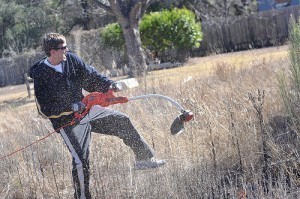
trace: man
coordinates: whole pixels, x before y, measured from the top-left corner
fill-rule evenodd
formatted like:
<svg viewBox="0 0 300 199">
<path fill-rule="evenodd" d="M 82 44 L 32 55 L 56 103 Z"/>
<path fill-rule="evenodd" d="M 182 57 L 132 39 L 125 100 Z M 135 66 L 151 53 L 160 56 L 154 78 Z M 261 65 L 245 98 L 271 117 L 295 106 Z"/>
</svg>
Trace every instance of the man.
<svg viewBox="0 0 300 199">
<path fill-rule="evenodd" d="M 72 173 L 75 192 L 74 194 L 75 198 L 92 198 L 89 189 L 89 148 L 91 137 L 91 132 L 117 136 L 122 139 L 124 143 L 132 149 L 135 155 L 136 161 L 134 166 L 136 170 L 151 168 L 155 168 L 165 165 L 165 160 L 155 160 L 153 151 L 138 133 L 127 116 L 118 111 L 96 105 L 92 107 L 88 113 L 78 124 L 72 125 L 68 125 L 74 118 L 74 113 L 82 113 L 87 105 L 81 102 L 83 98 L 82 89 L 91 92 L 100 92 L 105 93 L 112 89 L 115 93 L 123 88 L 119 83 L 113 81 L 102 75 L 92 67 L 85 64 L 78 56 L 73 53 L 68 51 L 66 40 L 64 36 L 57 33 L 48 33 L 43 39 L 43 49 L 47 56 L 38 62 L 30 68 L 30 77 L 34 79 L 34 87 L 38 108 L 41 113 L 50 119 L 54 129 L 58 130 L 72 155 L 73 161 L 73 166 Z"/>
</svg>

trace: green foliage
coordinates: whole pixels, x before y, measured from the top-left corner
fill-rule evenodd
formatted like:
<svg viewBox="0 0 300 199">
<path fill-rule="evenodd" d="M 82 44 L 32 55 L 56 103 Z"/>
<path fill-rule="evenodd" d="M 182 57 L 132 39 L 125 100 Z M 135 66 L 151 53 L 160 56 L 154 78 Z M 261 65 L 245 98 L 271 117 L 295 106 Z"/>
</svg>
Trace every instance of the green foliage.
<svg viewBox="0 0 300 199">
<path fill-rule="evenodd" d="M 199 47 L 202 39 L 202 35 L 201 28 L 200 24 L 195 21 L 195 15 L 190 11 L 186 9 L 174 9 L 170 11 L 166 10 L 159 12 L 155 12 L 145 15 L 142 20 L 140 25 L 141 39 L 143 46 L 152 50 L 161 51 L 168 49 L 180 49 L 178 50 L 190 49 L 194 47 Z M 124 40 L 121 28 L 117 23 L 113 23 L 108 25 L 102 30 L 101 35 L 104 42 L 107 46 L 118 48 L 124 48 Z"/>
<path fill-rule="evenodd" d="M 0 55 L 4 50 L 8 49 L 17 53 L 21 52 L 25 49 L 37 47 L 40 43 L 41 38 L 44 33 L 48 30 L 52 29 L 57 21 L 55 17 L 48 12 L 51 11 L 44 6 L 47 5 L 42 3 L 38 4 L 33 2 L 29 3 L 27 2 L 18 1 L 14 2 L 4 3 L 6 2 L 0 2 L 0 27 L 1 31 L 0 36 Z"/>
<path fill-rule="evenodd" d="M 119 24 L 117 23 L 111 23 L 113 24 L 108 24 L 101 32 L 101 37 L 103 40 L 104 44 L 110 47 L 116 48 L 119 49 L 124 49 L 125 43 L 125 42 L 122 30 Z"/>
<path fill-rule="evenodd" d="M 286 75 L 282 71 L 282 73 L 278 75 L 280 93 L 284 103 L 286 109 L 288 113 L 296 124 L 299 124 L 296 126 L 300 127 L 299 113 L 300 101 L 300 23 L 291 18 L 289 30 L 289 47 L 290 63 L 289 68 L 290 72 L 290 76 L 287 81 Z"/>
<path fill-rule="evenodd" d="M 14 44 L 13 48 L 19 52 L 20 52 L 25 48 L 35 47 L 37 43 L 40 43 L 40 39 L 44 33 L 44 31 L 53 25 L 52 22 L 54 21 L 49 20 L 48 17 L 42 9 L 37 9 L 33 7 L 28 7 L 30 8 L 23 9 L 15 15 L 15 22 L 16 24 L 11 28 L 7 30 L 6 35 L 7 41 L 8 41 L 10 45 Z"/>
<path fill-rule="evenodd" d="M 9 47 L 7 46 L 6 37 L 6 31 L 14 26 L 15 24 L 14 16 L 21 10 L 16 4 L 12 3 L 9 6 L 8 4 L 4 2 L 0 2 L 0 30 L 1 28 L 0 37 L 0 54 L 5 48 Z"/>
<path fill-rule="evenodd" d="M 199 47 L 202 39 L 202 35 L 200 23 L 195 22 L 195 14 L 185 8 L 181 9 L 176 8 L 169 11 L 170 10 L 165 10 L 161 12 L 155 12 L 145 15 L 140 25 L 140 28 L 142 44 L 147 47 L 154 50 L 161 51 L 168 49 L 189 49 L 195 47 Z"/>
<path fill-rule="evenodd" d="M 298 94 L 297 95 L 297 100 L 299 100 L 300 88 L 300 24 L 296 22 L 296 21 L 292 19 L 290 24 L 290 28 L 289 37 L 290 43 L 289 52 L 291 61 L 290 68 L 292 76 L 293 87 Z"/>
</svg>

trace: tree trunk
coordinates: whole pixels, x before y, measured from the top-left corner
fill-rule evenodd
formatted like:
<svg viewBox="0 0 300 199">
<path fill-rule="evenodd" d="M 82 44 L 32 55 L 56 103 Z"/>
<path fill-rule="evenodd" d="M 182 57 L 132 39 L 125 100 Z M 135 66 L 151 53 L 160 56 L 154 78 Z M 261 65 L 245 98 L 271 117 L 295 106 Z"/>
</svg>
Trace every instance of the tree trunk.
<svg viewBox="0 0 300 199">
<path fill-rule="evenodd" d="M 129 77 L 133 77 L 142 76 L 146 74 L 147 67 L 146 62 L 145 56 L 143 52 L 142 46 L 140 38 L 140 32 L 139 34 L 138 24 L 133 24 L 128 22 L 126 27 L 122 23 L 122 27 L 125 40 L 125 44 L 127 53 L 129 68 L 130 69 L 129 73 Z"/>
<path fill-rule="evenodd" d="M 97 5 L 109 12 L 113 13 L 122 28 L 125 41 L 126 48 L 129 67 L 129 77 L 144 76 L 147 68 L 145 56 L 142 48 L 139 30 L 139 23 L 146 11 L 146 9 L 152 0 L 133 0 L 129 1 L 121 0 L 108 0 L 110 5 L 105 5 L 107 4 L 102 3 L 98 0 L 93 0 Z"/>
</svg>

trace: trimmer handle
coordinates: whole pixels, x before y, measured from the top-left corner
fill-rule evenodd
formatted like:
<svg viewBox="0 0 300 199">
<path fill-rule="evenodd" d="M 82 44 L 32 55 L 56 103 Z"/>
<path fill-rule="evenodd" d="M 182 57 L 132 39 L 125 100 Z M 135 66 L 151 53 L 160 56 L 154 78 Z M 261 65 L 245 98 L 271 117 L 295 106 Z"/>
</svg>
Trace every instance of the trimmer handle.
<svg viewBox="0 0 300 199">
<path fill-rule="evenodd" d="M 84 97 L 82 101 L 86 106 L 84 112 L 80 113 L 76 112 L 75 114 L 75 118 L 78 119 L 80 119 L 85 116 L 94 105 L 99 105 L 103 107 L 107 107 L 110 105 L 122 103 L 126 103 L 129 101 L 127 97 L 115 97 L 112 90 L 109 90 L 107 93 L 93 92 Z"/>
</svg>

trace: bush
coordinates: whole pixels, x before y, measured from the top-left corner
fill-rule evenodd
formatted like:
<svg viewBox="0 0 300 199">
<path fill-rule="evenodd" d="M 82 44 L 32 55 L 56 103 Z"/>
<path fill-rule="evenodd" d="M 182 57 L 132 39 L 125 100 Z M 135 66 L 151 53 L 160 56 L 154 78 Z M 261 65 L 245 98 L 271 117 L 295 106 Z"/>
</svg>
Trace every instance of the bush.
<svg viewBox="0 0 300 199">
<path fill-rule="evenodd" d="M 170 11 L 168 9 L 161 12 L 155 12 L 145 15 L 140 25 L 141 39 L 144 46 L 152 50 L 163 51 L 168 49 L 172 49 L 185 50 L 200 46 L 200 42 L 202 39 L 202 35 L 200 23 L 195 22 L 195 14 L 185 8 L 181 9 L 176 8 Z"/>
<path fill-rule="evenodd" d="M 190 11 L 184 8 L 185 9 L 174 9 L 170 11 L 166 10 L 159 12 L 155 12 L 145 15 L 142 20 L 140 25 L 141 41 L 143 46 L 148 49 L 152 51 L 160 52 L 171 49 L 175 49 L 181 51 L 186 51 L 192 48 L 200 46 L 200 42 L 202 39 L 202 35 L 200 23 L 195 22 L 195 15 Z M 101 32 L 101 36 L 103 40 L 105 45 L 115 48 L 124 48 L 124 43 L 125 43 L 121 28 L 119 24 L 114 23 L 106 26 Z"/>
<path fill-rule="evenodd" d="M 124 49 L 125 45 L 125 42 L 122 30 L 119 24 L 117 23 L 111 23 L 113 24 L 108 24 L 101 32 L 101 37 L 103 40 L 104 44 L 108 46 L 109 47 L 116 48 L 120 49 L 120 48 Z"/>
</svg>

